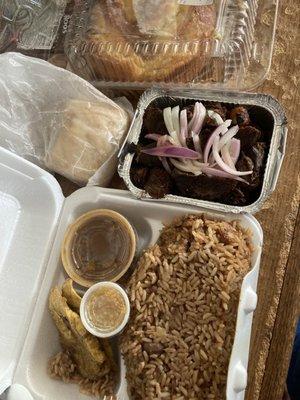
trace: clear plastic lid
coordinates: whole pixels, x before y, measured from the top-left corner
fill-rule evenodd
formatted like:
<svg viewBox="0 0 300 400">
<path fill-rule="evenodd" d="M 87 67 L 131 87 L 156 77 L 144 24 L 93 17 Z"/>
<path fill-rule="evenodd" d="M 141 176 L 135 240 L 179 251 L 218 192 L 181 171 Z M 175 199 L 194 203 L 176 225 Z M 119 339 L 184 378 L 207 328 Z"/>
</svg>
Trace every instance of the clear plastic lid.
<svg viewBox="0 0 300 400">
<path fill-rule="evenodd" d="M 231 0 L 83 0 L 75 6 L 66 43 L 66 51 L 75 72 L 90 80 L 94 80 L 113 87 L 147 87 L 157 83 L 175 86 L 190 87 L 201 86 L 243 89 L 255 86 L 263 80 L 269 68 L 274 37 L 274 30 L 276 22 L 277 1 L 243 0 L 239 1 Z"/>
<path fill-rule="evenodd" d="M 67 0 L 1 0 L 0 5 L 0 53 L 8 51 L 17 51 L 29 55 L 47 59 L 55 54 L 63 54 L 64 48 L 64 39 L 73 10 L 73 1 Z"/>
<path fill-rule="evenodd" d="M 67 228 L 62 247 L 61 254 L 63 265 L 68 275 L 76 282 L 82 286 L 89 287 L 100 281 L 117 281 L 123 276 L 130 266 L 134 256 L 136 248 L 136 238 L 133 228 L 127 220 L 121 215 L 111 210 L 103 209 L 97 209 L 83 215 Z"/>
</svg>

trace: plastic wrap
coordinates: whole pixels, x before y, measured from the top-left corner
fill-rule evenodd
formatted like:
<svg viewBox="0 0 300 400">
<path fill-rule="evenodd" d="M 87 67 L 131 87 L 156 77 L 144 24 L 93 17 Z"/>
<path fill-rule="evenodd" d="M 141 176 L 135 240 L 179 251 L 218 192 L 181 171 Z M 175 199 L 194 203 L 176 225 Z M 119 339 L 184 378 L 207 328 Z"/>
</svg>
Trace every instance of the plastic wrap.
<svg viewBox="0 0 300 400">
<path fill-rule="evenodd" d="M 0 79 L 0 145 L 44 168 L 61 174 L 73 181 L 82 185 L 89 183 L 105 186 L 110 180 L 116 169 L 116 156 L 123 137 L 129 127 L 130 117 L 128 112 L 97 90 L 90 84 L 70 72 L 54 66 L 46 62 L 15 53 L 8 53 L 0 56 L 0 69 L 2 73 Z"/>
</svg>

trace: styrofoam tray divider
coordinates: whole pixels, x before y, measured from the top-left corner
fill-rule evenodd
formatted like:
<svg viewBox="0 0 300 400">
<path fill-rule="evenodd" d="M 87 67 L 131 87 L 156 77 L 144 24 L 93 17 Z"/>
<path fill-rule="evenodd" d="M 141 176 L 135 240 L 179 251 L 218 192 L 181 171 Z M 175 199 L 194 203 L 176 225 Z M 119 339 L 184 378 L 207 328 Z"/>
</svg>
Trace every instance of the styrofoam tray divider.
<svg viewBox="0 0 300 400">
<path fill-rule="evenodd" d="M 139 242 L 138 251 L 156 242 L 163 224 L 170 222 L 178 216 L 190 213 L 203 213 L 227 220 L 237 219 L 245 227 L 250 228 L 253 233 L 253 241 L 255 248 L 252 260 L 252 268 L 243 281 L 238 311 L 237 328 L 230 362 L 227 385 L 227 400 L 243 400 L 247 379 L 247 369 L 253 312 L 256 305 L 256 290 L 263 236 L 260 225 L 255 218 L 247 214 L 234 215 L 215 212 L 209 212 L 199 207 L 143 202 L 132 197 L 129 192 L 103 188 L 87 187 L 77 191 L 65 200 L 57 232 L 47 268 L 33 315 L 28 333 L 14 378 L 12 386 L 8 393 L 8 400 L 57 400 L 59 395 L 59 399 L 68 400 L 86 400 L 90 398 L 80 393 L 77 385 L 64 383 L 50 378 L 47 374 L 47 362 L 49 358 L 61 350 L 57 331 L 48 311 L 48 297 L 50 289 L 56 285 L 61 285 L 66 277 L 63 270 L 60 258 L 60 249 L 63 237 L 67 226 L 84 213 L 92 209 L 101 208 L 108 208 L 119 212 L 130 220 L 137 232 Z M 126 390 L 125 367 L 121 359 L 121 379 L 118 394 L 118 400 L 129 400 Z"/>
</svg>

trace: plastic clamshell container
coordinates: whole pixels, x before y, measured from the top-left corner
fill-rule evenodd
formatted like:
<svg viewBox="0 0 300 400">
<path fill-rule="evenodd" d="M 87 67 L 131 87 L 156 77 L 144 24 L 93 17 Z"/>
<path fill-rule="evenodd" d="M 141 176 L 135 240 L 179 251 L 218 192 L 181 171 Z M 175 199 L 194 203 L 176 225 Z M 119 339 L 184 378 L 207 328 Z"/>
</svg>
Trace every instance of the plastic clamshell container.
<svg viewBox="0 0 300 400">
<path fill-rule="evenodd" d="M 60 249 L 64 234 L 68 225 L 81 215 L 96 208 L 109 208 L 123 214 L 135 227 L 139 238 L 140 250 L 155 243 L 164 223 L 170 222 L 178 216 L 190 213 L 206 213 L 210 216 L 227 220 L 238 219 L 242 225 L 252 231 L 254 248 L 251 271 L 245 276 L 242 284 L 236 326 L 236 332 L 229 367 L 227 383 L 227 400 L 243 400 L 247 381 L 247 369 L 253 313 L 257 300 L 256 291 L 263 240 L 262 230 L 257 220 L 249 214 L 236 215 L 209 211 L 199 207 L 142 202 L 131 196 L 131 192 L 93 187 L 82 188 L 64 200 L 59 186 L 55 179 L 46 172 L 0 147 L 0 213 L 2 220 L 7 222 L 1 231 L 3 239 L 0 244 L 1 263 L 0 276 L 0 305 L 2 311 L 0 315 L 0 397 L 9 400 L 57 400 L 58 393 L 61 400 L 87 400 L 86 396 L 80 393 L 78 386 L 51 379 L 46 373 L 48 358 L 60 351 L 58 333 L 48 310 L 48 298 L 50 289 L 56 285 L 61 285 L 65 279 L 60 257 Z M 127 394 L 124 363 L 120 360 L 120 381 L 117 394 L 117 400 L 130 400 Z"/>
<path fill-rule="evenodd" d="M 151 0 L 143 1 L 122 2 L 91 0 L 82 0 L 75 6 L 65 44 L 66 52 L 74 72 L 103 87 L 133 89 L 142 89 L 155 85 L 180 88 L 207 87 L 215 89 L 230 89 L 249 90 L 259 85 L 264 79 L 270 68 L 277 15 L 278 0 L 164 0 L 160 2 L 161 9 L 157 9 L 157 3 Z M 187 13 L 198 8 L 203 15 L 199 23 L 194 22 L 195 14 L 182 21 L 176 12 L 176 6 Z M 214 19 L 208 12 L 213 6 L 215 13 Z M 204 23 L 204 28 L 197 33 L 198 27 Z"/>
<path fill-rule="evenodd" d="M 188 90 L 174 90 L 152 89 L 145 92 L 141 97 L 127 137 L 119 154 L 120 161 L 119 166 L 119 174 L 123 179 L 129 190 L 138 198 L 155 202 L 164 202 L 185 204 L 202 207 L 207 209 L 225 212 L 238 213 L 245 212 L 253 214 L 259 210 L 266 199 L 275 189 L 279 174 L 285 152 L 287 133 L 287 123 L 284 111 L 278 102 L 271 95 L 237 92 L 231 92 Z M 259 198 L 250 205 L 242 206 L 238 206 L 228 205 L 217 202 L 194 199 L 170 194 L 161 199 L 153 199 L 143 190 L 136 187 L 133 183 L 130 176 L 130 171 L 134 155 L 127 150 L 131 143 L 137 144 L 140 136 L 143 123 L 143 118 L 145 111 L 150 104 L 154 104 L 167 106 L 174 106 L 185 102 L 187 100 L 223 102 L 241 105 L 248 105 L 257 106 L 267 114 L 269 119 L 273 119 L 272 127 L 272 134 L 267 161 L 265 169 L 263 182 Z"/>
<path fill-rule="evenodd" d="M 56 0 L 52 1 L 42 0 L 1 0 L 0 30 L 0 53 L 8 51 L 17 51 L 29 55 L 47 59 L 54 54 L 63 54 L 64 37 L 66 32 L 73 7 L 67 0 Z"/>
</svg>

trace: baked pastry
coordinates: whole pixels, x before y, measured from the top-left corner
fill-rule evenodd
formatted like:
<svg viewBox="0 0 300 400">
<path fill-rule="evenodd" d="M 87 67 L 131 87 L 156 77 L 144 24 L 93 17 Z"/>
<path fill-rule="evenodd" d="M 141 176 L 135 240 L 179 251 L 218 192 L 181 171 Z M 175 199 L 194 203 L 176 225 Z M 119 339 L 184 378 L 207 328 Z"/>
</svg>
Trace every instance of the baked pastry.
<svg viewBox="0 0 300 400">
<path fill-rule="evenodd" d="M 210 43 L 209 39 L 213 37 L 215 28 L 216 12 L 214 5 L 190 6 L 180 5 L 178 0 L 96 0 L 92 8 L 85 39 L 79 52 L 85 59 L 93 74 L 93 78 L 102 80 L 147 82 L 156 81 L 192 81 L 199 73 L 205 62 L 204 55 Z"/>
<path fill-rule="evenodd" d="M 45 158 L 45 164 L 47 168 L 60 174 L 77 183 L 82 185 L 86 184 L 99 168 L 105 164 L 116 152 L 123 137 L 129 127 L 130 121 L 130 116 L 120 107 L 111 100 L 105 98 L 101 101 L 92 103 L 92 102 L 80 100 L 70 100 L 66 105 L 60 123 L 60 127 L 52 137 Z"/>
</svg>

